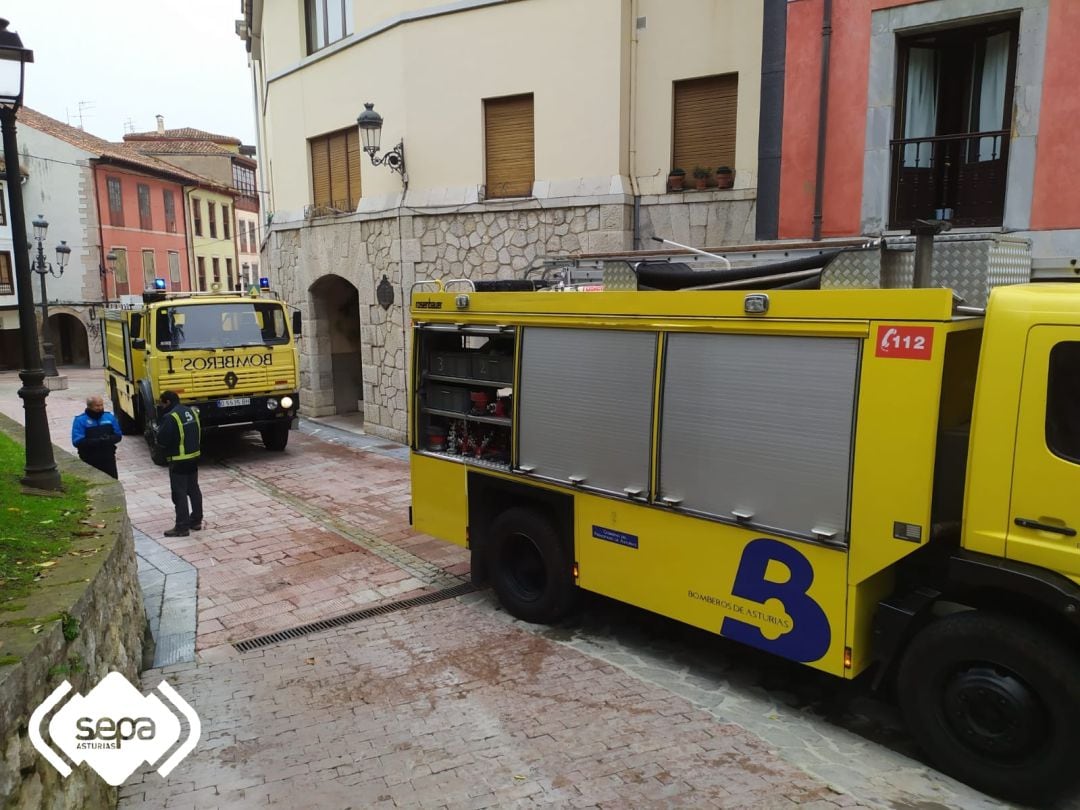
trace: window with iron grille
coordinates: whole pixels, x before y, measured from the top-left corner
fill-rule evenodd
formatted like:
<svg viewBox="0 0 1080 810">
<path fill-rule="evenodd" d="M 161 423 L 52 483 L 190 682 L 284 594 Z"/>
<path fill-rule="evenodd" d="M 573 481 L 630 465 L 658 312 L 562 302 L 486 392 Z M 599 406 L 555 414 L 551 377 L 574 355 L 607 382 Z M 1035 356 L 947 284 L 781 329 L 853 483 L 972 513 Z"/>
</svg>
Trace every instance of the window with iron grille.
<svg viewBox="0 0 1080 810">
<path fill-rule="evenodd" d="M 230 206 L 222 205 L 222 221 L 223 239 L 231 239 L 230 210 Z"/>
<path fill-rule="evenodd" d="M 11 259 L 11 254 L 7 252 L 0 252 L 0 295 L 14 295 L 14 290 Z"/>
<path fill-rule="evenodd" d="M 107 181 L 110 221 L 110 225 L 117 227 L 124 227 L 122 191 L 121 180 L 117 177 L 108 177 Z"/>
<path fill-rule="evenodd" d="M 179 253 L 176 251 L 168 251 L 168 258 L 170 281 L 174 289 L 179 289 L 181 280 Z"/>
<path fill-rule="evenodd" d="M 891 149 L 890 228 L 909 229 L 917 219 L 948 219 L 954 227 L 998 227 L 1003 223 L 1017 53 L 1018 19 L 1012 18 L 979 25 L 940 29 L 900 38 L 897 49 L 896 111 Z"/>
<path fill-rule="evenodd" d="M 360 149 L 358 128 L 354 127 L 309 140 L 313 188 L 313 202 L 318 212 L 343 211 L 355 211 L 361 196 Z"/>
<path fill-rule="evenodd" d="M 208 214 L 209 234 L 210 238 L 217 238 L 217 226 L 216 203 L 208 200 Z"/>
<path fill-rule="evenodd" d="M 312 53 L 352 34 L 354 30 L 353 0 L 305 0 L 305 14 L 308 54 Z"/>
<path fill-rule="evenodd" d="M 484 100 L 485 158 L 485 198 L 522 197 L 531 196 L 535 175 L 534 156 L 535 152 L 534 135 L 534 103 L 532 94 Z"/>
<path fill-rule="evenodd" d="M 140 229 L 147 230 L 152 230 L 152 214 L 150 200 L 150 190 L 148 185 L 140 183 L 137 187 L 138 204 L 140 221 Z"/>
<path fill-rule="evenodd" d="M 721 167 L 734 168 L 737 118 L 738 74 L 726 74 L 676 81 L 673 85 L 673 141 L 672 168 L 681 168 L 690 176 L 697 167 L 714 170 Z"/>
<path fill-rule="evenodd" d="M 194 236 L 203 237 L 202 216 L 202 210 L 201 200 L 196 197 L 190 197 L 191 203 Z"/>
<path fill-rule="evenodd" d="M 165 227 L 167 232 L 172 233 L 177 233 L 176 213 L 174 192 L 167 189 L 163 191 L 163 199 L 165 218 Z"/>
</svg>

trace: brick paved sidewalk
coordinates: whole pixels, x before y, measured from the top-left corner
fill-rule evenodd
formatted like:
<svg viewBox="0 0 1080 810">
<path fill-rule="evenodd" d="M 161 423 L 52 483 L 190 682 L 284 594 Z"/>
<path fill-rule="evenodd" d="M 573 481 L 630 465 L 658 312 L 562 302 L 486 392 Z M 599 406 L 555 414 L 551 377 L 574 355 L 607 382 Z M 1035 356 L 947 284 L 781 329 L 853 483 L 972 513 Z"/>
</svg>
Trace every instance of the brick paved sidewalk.
<svg viewBox="0 0 1080 810">
<path fill-rule="evenodd" d="M 375 618 L 346 628 L 247 653 L 224 662 L 144 672 L 144 690 L 156 686 L 162 675 L 192 703 L 203 722 L 203 740 L 165 781 L 149 768 L 121 788 L 121 808 L 304 807 L 500 807 L 542 804 L 564 807 L 628 807 L 825 808 L 860 806 L 852 796 L 840 794 L 784 762 L 741 726 L 721 722 L 663 689 L 639 681 L 620 670 L 506 624 L 455 600 Z"/>
<path fill-rule="evenodd" d="M 407 462 L 322 441 L 295 431 L 285 454 L 265 451 L 255 434 L 214 437 L 200 466 L 200 482 L 204 495 L 205 529 L 186 538 L 164 538 L 162 533 L 174 523 L 166 470 L 152 464 L 142 436 L 127 436 L 118 447 L 118 466 L 133 524 L 198 569 L 198 619 L 196 645 L 201 650 L 456 584 L 468 570 L 466 551 L 413 532 L 407 523 L 408 487 Z M 101 370 L 65 370 L 71 387 L 49 394 L 48 404 L 53 443 L 68 448 L 71 420 L 83 409 L 86 395 L 101 392 Z M 14 373 L 0 375 L 0 411 L 22 421 L 22 402 L 14 395 L 20 382 Z"/>
</svg>

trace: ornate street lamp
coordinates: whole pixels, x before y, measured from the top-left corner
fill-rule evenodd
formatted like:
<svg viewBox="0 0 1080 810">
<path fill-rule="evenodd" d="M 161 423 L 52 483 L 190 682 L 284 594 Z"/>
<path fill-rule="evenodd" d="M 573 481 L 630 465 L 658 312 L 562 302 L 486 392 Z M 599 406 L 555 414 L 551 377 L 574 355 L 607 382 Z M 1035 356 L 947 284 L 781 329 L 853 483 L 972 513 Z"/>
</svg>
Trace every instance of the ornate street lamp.
<svg viewBox="0 0 1080 810">
<path fill-rule="evenodd" d="M 54 358 L 51 328 L 49 321 L 46 285 L 46 273 L 60 279 L 70 256 L 71 250 L 63 240 L 56 248 L 56 269 L 45 259 L 44 244 L 49 224 L 40 213 L 33 223 L 34 239 L 37 245 L 37 254 L 32 269 L 40 276 L 43 349 L 44 353 L 43 366 L 46 376 L 58 376 Z"/>
<path fill-rule="evenodd" d="M 0 18 L 0 118 L 10 211 L 22 350 L 22 368 L 19 373 L 23 384 L 18 393 L 24 401 L 25 415 L 25 472 L 22 482 L 25 486 L 55 491 L 61 488 L 61 480 L 55 462 L 49 429 L 46 405 L 48 390 L 44 383 L 34 318 L 29 257 L 19 164 L 19 153 L 16 132 L 16 115 L 23 98 L 25 65 L 33 61 L 32 51 L 23 47 L 19 34 L 8 30 L 8 21 Z"/>
<path fill-rule="evenodd" d="M 357 122 L 363 145 L 363 151 L 368 154 L 374 166 L 385 165 L 392 171 L 399 173 L 402 177 L 403 186 L 407 189 L 408 181 L 405 166 L 403 139 L 380 159 L 376 157 L 380 149 L 381 135 L 383 119 L 373 108 L 373 103 L 365 103 L 363 112 L 358 116 Z"/>
</svg>

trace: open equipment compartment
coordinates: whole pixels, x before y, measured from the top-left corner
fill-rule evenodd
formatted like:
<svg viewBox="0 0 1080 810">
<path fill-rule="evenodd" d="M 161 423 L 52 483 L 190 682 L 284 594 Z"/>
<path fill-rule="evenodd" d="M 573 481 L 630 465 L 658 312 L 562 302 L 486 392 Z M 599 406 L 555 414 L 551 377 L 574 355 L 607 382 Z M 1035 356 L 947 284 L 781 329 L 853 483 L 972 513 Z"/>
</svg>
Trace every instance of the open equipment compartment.
<svg viewBox="0 0 1080 810">
<path fill-rule="evenodd" d="M 418 353 L 418 384 L 416 388 L 416 424 L 415 449 L 430 455 L 503 470 L 510 470 L 513 437 L 512 424 L 516 331 L 513 327 L 485 326 L 462 327 L 446 324 L 425 324 L 417 327 Z"/>
</svg>

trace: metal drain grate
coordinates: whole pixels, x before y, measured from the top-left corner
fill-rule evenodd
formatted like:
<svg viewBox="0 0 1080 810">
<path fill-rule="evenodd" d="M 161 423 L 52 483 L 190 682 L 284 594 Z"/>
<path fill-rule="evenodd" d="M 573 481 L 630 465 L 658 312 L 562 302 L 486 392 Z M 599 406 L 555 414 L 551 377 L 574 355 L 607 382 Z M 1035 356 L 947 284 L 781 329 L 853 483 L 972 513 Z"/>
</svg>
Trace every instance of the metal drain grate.
<svg viewBox="0 0 1080 810">
<path fill-rule="evenodd" d="M 309 634 L 339 627 L 378 616 L 422 605 L 430 604 L 464 595 L 475 591 L 475 585 L 467 582 L 441 590 L 415 597 L 381 605 L 314 622 L 234 643 L 233 647 L 241 653 L 298 638 Z"/>
</svg>

